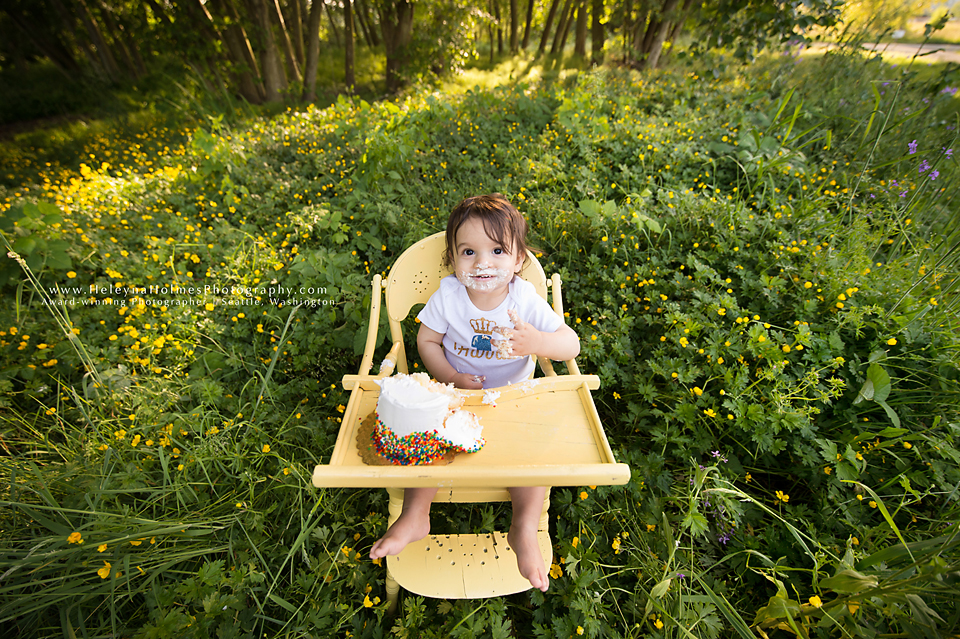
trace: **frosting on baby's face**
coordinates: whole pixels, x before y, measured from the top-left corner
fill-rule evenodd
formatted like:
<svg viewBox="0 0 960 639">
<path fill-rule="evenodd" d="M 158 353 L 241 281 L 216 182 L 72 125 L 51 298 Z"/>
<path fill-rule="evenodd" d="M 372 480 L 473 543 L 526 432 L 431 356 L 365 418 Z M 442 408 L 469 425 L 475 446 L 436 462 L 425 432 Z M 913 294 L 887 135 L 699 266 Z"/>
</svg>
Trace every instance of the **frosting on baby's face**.
<svg viewBox="0 0 960 639">
<path fill-rule="evenodd" d="M 468 218 L 457 232 L 454 260 L 454 271 L 459 282 L 470 290 L 479 293 L 490 293 L 499 291 L 507 286 L 515 273 L 519 272 L 523 262 L 523 256 L 515 256 L 510 253 L 510 247 L 504 246 L 495 239 L 489 237 L 481 220 L 477 218 Z"/>
</svg>

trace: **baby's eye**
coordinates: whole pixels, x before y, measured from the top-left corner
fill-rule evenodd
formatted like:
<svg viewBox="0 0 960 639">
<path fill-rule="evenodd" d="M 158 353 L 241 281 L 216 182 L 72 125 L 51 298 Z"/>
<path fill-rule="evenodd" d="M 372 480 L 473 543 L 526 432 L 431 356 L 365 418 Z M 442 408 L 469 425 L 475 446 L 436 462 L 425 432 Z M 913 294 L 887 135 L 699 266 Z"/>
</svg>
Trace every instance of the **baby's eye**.
<svg viewBox="0 0 960 639">
<path fill-rule="evenodd" d="M 501 255 L 504 253 L 503 249 L 498 247 L 499 248 L 495 248 L 493 252 L 494 252 L 495 255 Z"/>
<path fill-rule="evenodd" d="M 475 252 L 471 249 L 464 249 L 463 254 L 463 255 L 468 256 L 472 256 L 474 253 Z"/>
</svg>

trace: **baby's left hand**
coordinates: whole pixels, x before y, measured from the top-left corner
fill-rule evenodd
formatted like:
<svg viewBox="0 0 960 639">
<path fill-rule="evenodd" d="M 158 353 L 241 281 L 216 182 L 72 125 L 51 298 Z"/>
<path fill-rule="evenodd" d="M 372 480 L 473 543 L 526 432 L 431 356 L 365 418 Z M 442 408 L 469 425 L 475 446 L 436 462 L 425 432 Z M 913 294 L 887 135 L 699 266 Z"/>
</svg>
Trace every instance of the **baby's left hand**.
<svg viewBox="0 0 960 639">
<path fill-rule="evenodd" d="M 516 357 L 522 357 L 536 354 L 540 349 L 542 345 L 542 333 L 531 325 L 522 321 L 516 311 L 510 308 L 508 315 L 514 324 L 513 333 L 509 341 L 512 347 L 512 355 Z"/>
</svg>

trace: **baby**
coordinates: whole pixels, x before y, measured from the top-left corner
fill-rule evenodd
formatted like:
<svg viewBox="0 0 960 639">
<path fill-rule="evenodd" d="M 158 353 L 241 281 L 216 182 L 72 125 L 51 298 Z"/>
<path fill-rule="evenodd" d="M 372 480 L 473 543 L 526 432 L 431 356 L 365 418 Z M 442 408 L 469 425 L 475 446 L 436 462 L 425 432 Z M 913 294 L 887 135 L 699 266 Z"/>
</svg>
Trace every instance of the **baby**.
<svg viewBox="0 0 960 639">
<path fill-rule="evenodd" d="M 534 368 L 531 354 L 556 360 L 570 360 L 579 354 L 579 338 L 527 282 L 517 277 L 526 259 L 527 223 L 517 209 L 500 194 L 469 197 L 456 206 L 447 222 L 445 263 L 453 267 L 454 274 L 443 279 L 440 286 L 417 317 L 421 323 L 417 339 L 419 353 L 430 374 L 439 381 L 467 389 L 493 388 L 527 380 Z M 535 587 L 545 592 L 550 584 L 536 539 L 546 487 L 510 487 L 513 515 L 508 540 L 516 554 L 520 573 Z M 399 554 L 408 543 L 424 538 L 430 531 L 429 511 L 437 488 L 407 488 L 401 515 L 384 535 L 371 547 L 371 559 Z M 494 327 L 513 325 L 506 349 L 499 349 L 490 343 Z"/>
</svg>

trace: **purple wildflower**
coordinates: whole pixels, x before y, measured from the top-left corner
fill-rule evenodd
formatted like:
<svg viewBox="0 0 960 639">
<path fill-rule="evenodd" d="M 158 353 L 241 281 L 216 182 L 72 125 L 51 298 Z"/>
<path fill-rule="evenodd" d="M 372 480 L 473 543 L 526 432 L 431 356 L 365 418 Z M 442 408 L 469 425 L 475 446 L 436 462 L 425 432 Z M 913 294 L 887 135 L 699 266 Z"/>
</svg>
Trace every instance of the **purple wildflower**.
<svg viewBox="0 0 960 639">
<path fill-rule="evenodd" d="M 929 164 L 926 160 L 922 160 L 918 168 L 919 173 L 922 174 L 926 172 L 926 171 L 932 167 Z"/>
<path fill-rule="evenodd" d="M 930 174 L 930 178 L 932 181 L 935 180 L 940 175 L 939 171 L 935 170 Z"/>
<path fill-rule="evenodd" d="M 947 149 L 945 152 L 945 156 L 948 158 L 952 158 L 953 153 L 953 149 L 951 148 L 952 149 Z"/>
<path fill-rule="evenodd" d="M 956 87 L 945 87 L 942 91 L 943 94 L 952 95 L 956 95 L 958 88 Z"/>
<path fill-rule="evenodd" d="M 875 195 L 872 193 L 870 193 L 869 196 L 871 199 L 875 199 Z"/>
<path fill-rule="evenodd" d="M 901 191 L 899 195 L 900 198 L 905 198 L 907 194 L 907 190 L 903 190 L 905 191 Z"/>
<path fill-rule="evenodd" d="M 908 144 L 908 149 L 910 154 L 912 154 L 916 153 L 918 144 L 917 140 L 914 140 Z"/>
</svg>

